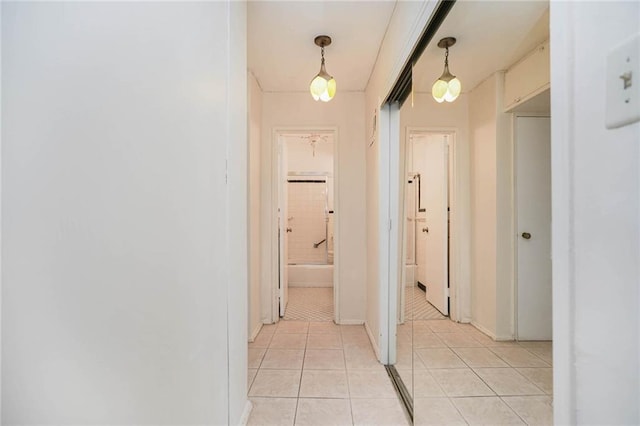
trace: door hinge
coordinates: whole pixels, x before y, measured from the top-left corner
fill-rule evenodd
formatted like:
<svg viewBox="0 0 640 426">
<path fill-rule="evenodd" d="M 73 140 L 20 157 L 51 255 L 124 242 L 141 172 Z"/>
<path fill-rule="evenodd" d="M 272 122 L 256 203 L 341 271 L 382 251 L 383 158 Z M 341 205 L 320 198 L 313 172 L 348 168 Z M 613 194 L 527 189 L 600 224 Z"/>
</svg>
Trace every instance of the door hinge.
<svg viewBox="0 0 640 426">
<path fill-rule="evenodd" d="M 447 287 L 445 290 L 445 295 L 446 297 L 450 297 L 450 288 Z"/>
<path fill-rule="evenodd" d="M 389 223 L 389 231 L 393 230 L 392 229 L 392 221 L 390 218 Z"/>
<path fill-rule="evenodd" d="M 225 184 L 228 184 L 228 160 L 225 160 Z"/>
</svg>

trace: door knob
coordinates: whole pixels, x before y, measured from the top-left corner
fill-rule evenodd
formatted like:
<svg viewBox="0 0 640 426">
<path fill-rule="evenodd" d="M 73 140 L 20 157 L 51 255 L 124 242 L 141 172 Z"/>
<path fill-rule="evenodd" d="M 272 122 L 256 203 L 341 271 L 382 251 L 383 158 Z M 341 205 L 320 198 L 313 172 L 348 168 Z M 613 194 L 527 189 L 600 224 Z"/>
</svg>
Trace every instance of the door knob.
<svg viewBox="0 0 640 426">
<path fill-rule="evenodd" d="M 286 230 L 287 233 L 292 232 L 292 228 L 291 227 L 287 227 Z"/>
<path fill-rule="evenodd" d="M 428 227 L 424 227 L 426 228 L 422 228 L 422 232 L 424 232 L 428 233 L 429 231 Z"/>
<path fill-rule="evenodd" d="M 521 238 L 528 239 L 526 240 L 531 239 L 531 234 L 527 232 L 523 232 L 521 236 L 523 237 Z"/>
</svg>

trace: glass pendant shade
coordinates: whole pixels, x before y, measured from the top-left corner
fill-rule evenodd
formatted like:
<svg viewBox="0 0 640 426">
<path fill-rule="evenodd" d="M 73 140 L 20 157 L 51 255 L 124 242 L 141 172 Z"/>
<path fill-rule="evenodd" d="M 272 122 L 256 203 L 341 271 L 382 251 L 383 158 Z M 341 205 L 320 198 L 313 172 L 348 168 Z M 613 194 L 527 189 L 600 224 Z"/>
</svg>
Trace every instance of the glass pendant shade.
<svg viewBox="0 0 640 426">
<path fill-rule="evenodd" d="M 461 92 L 461 83 L 459 79 L 449 73 L 448 66 L 447 64 L 442 75 L 432 86 L 432 96 L 439 104 L 445 101 L 452 102 L 458 97 Z"/>
<path fill-rule="evenodd" d="M 320 72 L 313 79 L 310 84 L 310 91 L 314 100 L 319 101 L 328 102 L 335 96 L 336 90 L 336 80 L 326 72 L 323 59 Z"/>
</svg>

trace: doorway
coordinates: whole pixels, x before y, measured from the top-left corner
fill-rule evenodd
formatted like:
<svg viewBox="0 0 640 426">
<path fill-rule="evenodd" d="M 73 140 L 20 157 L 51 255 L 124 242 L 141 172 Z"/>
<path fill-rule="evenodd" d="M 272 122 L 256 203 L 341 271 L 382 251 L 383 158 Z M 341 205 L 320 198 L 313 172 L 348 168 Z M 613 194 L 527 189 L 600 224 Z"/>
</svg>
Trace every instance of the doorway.
<svg viewBox="0 0 640 426">
<path fill-rule="evenodd" d="M 449 299 L 450 275 L 450 240 L 451 226 L 449 217 L 451 210 L 450 188 L 452 180 L 451 173 L 453 161 L 449 154 L 449 148 L 455 139 L 455 131 L 447 131 L 408 129 L 405 150 L 405 168 L 406 172 L 405 195 L 404 269 L 404 291 L 400 294 L 402 322 L 409 317 L 414 320 L 427 319 L 442 319 L 449 315 L 450 305 Z"/>
<path fill-rule="evenodd" d="M 550 116 L 524 115 L 516 114 L 514 121 L 516 221 L 516 307 L 516 340 L 551 340 L 552 336 L 551 217 L 551 150 Z"/>
<path fill-rule="evenodd" d="M 332 321 L 335 317 L 335 302 L 336 284 L 334 263 L 335 231 L 334 175 L 335 131 L 298 130 L 276 132 L 278 151 L 277 173 L 278 199 L 278 288 L 275 294 L 279 319 L 305 321 Z"/>
</svg>

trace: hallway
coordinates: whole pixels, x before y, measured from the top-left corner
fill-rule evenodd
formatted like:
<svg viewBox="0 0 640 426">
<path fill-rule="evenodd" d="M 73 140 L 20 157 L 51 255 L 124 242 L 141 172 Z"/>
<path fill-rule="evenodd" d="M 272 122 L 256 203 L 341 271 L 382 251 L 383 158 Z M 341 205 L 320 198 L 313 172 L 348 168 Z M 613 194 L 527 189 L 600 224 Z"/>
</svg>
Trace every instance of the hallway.
<svg viewBox="0 0 640 426">
<path fill-rule="evenodd" d="M 339 326 L 331 322 L 281 321 L 273 325 L 264 325 L 255 342 L 249 344 L 249 397 L 253 405 L 248 425 L 371 425 L 376 424 L 399 425 L 409 424 L 384 367 L 377 361 L 368 337 L 363 326 Z"/>
<path fill-rule="evenodd" d="M 446 320 L 417 320 L 398 327 L 398 370 L 414 398 L 415 425 L 454 424 L 552 424 L 552 375 L 551 342 L 495 342 L 469 324 L 461 324 Z M 249 425 L 401 425 L 408 424 L 403 410 L 383 366 L 377 362 L 363 326 L 340 326 L 328 322 L 281 321 L 273 325 L 265 325 L 254 343 L 249 344 L 249 397 L 254 405 Z"/>
</svg>

